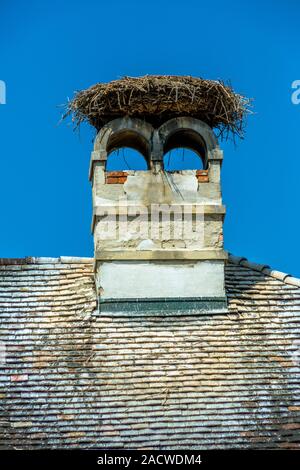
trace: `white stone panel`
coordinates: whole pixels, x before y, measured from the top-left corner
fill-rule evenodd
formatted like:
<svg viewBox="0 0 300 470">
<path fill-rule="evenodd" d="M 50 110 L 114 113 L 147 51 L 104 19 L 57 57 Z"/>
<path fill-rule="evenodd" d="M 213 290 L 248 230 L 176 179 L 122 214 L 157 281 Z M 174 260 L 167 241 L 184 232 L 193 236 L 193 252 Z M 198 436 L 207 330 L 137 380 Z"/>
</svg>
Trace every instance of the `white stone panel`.
<svg viewBox="0 0 300 470">
<path fill-rule="evenodd" d="M 224 284 L 224 261 L 168 262 L 164 261 L 158 262 L 153 261 L 149 262 L 137 261 L 112 261 L 99 263 L 101 299 L 160 298 L 209 297 L 225 297 Z"/>
</svg>

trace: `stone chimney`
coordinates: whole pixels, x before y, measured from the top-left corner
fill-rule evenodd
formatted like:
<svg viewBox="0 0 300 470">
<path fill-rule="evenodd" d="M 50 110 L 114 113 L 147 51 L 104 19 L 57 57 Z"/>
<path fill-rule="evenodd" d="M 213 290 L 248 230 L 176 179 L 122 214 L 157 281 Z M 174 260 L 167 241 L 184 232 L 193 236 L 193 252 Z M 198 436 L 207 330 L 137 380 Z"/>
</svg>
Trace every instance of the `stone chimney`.
<svg viewBox="0 0 300 470">
<path fill-rule="evenodd" d="M 96 280 L 100 311 L 128 310 L 132 311 L 140 309 L 152 311 L 174 309 L 190 313 L 210 310 L 217 312 L 226 308 L 226 299 L 224 285 L 224 264 L 228 256 L 223 248 L 223 224 L 225 209 L 222 203 L 220 177 L 223 154 L 211 127 L 198 119 L 183 116 L 171 118 L 158 127 L 138 118 L 122 117 L 110 121 L 101 128 L 96 137 L 90 163 L 90 179 L 92 184 L 93 202 L 92 232 L 94 237 Z M 144 157 L 147 164 L 147 171 L 132 171 L 112 172 L 105 169 L 110 152 L 123 147 L 138 150 Z M 166 171 L 163 158 L 167 151 L 181 147 L 193 150 L 202 158 L 203 170 Z"/>
</svg>

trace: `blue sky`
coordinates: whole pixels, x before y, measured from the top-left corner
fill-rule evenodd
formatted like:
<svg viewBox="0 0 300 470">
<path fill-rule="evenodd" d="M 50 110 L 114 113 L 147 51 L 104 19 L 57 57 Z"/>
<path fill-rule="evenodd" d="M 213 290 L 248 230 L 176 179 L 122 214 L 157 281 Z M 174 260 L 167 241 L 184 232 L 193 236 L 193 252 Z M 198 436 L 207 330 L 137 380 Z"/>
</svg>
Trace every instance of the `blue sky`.
<svg viewBox="0 0 300 470">
<path fill-rule="evenodd" d="M 227 208 L 225 227 L 225 247 L 234 254 L 244 256 L 251 260 L 268 264 L 275 268 L 300 276 L 299 230 L 300 166 L 300 105 L 291 104 L 292 82 L 300 78 L 299 50 L 300 36 L 299 22 L 300 4 L 296 1 L 194 1 L 119 1 L 109 2 L 90 0 L 80 1 L 0 1 L 0 80 L 5 81 L 7 89 L 6 105 L 0 105 L 0 204 L 1 212 L 0 257 L 46 256 L 92 256 L 93 248 L 90 231 L 91 213 L 91 191 L 88 179 L 88 167 L 94 132 L 86 126 L 76 135 L 66 123 L 58 125 L 62 104 L 77 91 L 100 81 L 109 81 L 126 75 L 163 74 L 191 75 L 214 79 L 230 80 L 236 91 L 254 98 L 255 115 L 249 117 L 245 140 L 238 142 L 236 147 L 230 142 L 220 143 L 224 151 L 223 180 L 223 198 Z"/>
</svg>

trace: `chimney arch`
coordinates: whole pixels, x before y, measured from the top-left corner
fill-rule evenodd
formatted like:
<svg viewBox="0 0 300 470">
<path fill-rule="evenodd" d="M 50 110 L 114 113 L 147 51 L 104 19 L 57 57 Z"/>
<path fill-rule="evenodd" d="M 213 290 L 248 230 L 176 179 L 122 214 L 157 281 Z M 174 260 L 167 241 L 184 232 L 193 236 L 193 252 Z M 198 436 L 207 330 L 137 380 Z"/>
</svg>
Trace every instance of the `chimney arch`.
<svg viewBox="0 0 300 470">
<path fill-rule="evenodd" d="M 123 118 L 118 118 L 105 125 L 98 133 L 94 145 L 94 159 L 106 162 L 111 153 L 121 148 L 130 148 L 140 153 L 145 158 L 148 169 L 151 156 L 151 140 L 153 129 L 150 124 L 138 119 L 132 119 L 128 117 Z"/>
<path fill-rule="evenodd" d="M 207 169 L 209 160 L 214 159 L 214 152 L 220 148 L 212 129 L 208 125 L 201 121 L 190 117 L 180 117 L 178 118 L 173 118 L 162 125 L 159 129 L 159 134 L 164 155 L 171 150 L 177 148 L 186 148 L 191 150 L 198 154 L 203 163 L 203 168 Z"/>
</svg>

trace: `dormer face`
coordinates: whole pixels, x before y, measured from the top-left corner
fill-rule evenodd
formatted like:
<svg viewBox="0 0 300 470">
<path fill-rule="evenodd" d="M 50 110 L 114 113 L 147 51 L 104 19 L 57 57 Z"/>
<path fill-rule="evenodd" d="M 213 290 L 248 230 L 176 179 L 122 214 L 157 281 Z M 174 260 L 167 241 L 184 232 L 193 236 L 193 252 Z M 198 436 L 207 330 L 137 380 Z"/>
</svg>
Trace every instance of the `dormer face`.
<svg viewBox="0 0 300 470">
<path fill-rule="evenodd" d="M 125 297 L 132 298 L 153 297 L 153 282 L 165 288 L 157 290 L 154 296 L 159 298 L 184 297 L 205 297 L 224 298 L 224 260 L 227 256 L 223 250 L 223 222 L 225 211 L 221 198 L 220 175 L 222 152 L 210 127 L 196 119 L 182 117 L 171 119 L 155 130 L 152 125 L 139 119 L 119 118 L 106 124 L 97 135 L 91 160 L 90 173 L 93 189 L 93 229 L 100 301 L 106 301 Z M 172 171 L 166 166 L 168 153 L 178 148 L 187 149 L 194 152 L 199 162 L 199 168 Z M 109 161 L 110 155 L 125 148 L 132 149 L 140 154 L 141 162 L 139 169 L 112 170 Z M 195 272 L 199 280 L 203 279 L 201 286 L 195 286 Z M 131 277 L 130 286 L 123 279 Z M 122 280 L 116 281 L 117 277 L 122 271 Z M 114 279 L 114 288 L 109 280 L 112 275 Z M 178 287 L 173 283 L 178 274 Z"/>
</svg>

